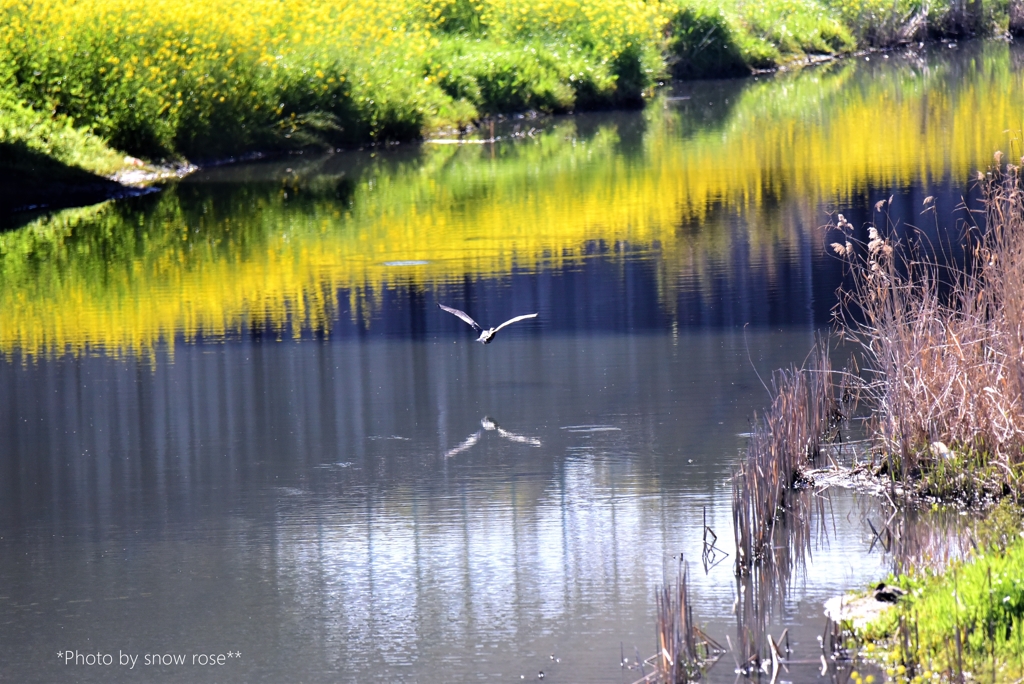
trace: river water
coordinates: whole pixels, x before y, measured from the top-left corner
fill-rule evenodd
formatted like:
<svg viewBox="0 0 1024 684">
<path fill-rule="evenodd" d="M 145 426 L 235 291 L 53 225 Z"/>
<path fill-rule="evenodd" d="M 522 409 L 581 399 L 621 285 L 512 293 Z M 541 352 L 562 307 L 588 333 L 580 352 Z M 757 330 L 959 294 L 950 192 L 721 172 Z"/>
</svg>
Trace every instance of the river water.
<svg viewBox="0 0 1024 684">
<path fill-rule="evenodd" d="M 944 246 L 970 218 L 955 207 L 973 199 L 969 179 L 999 151 L 1018 153 L 1024 90 L 1017 47 L 994 43 L 936 47 L 915 55 L 875 55 L 775 77 L 682 85 L 663 93 L 644 111 L 504 121 L 495 144 L 432 142 L 209 168 L 151 195 L 36 218 L 0 237 L 0 678 L 12 681 L 425 682 L 520 681 L 632 682 L 642 674 L 620 663 L 654 653 L 654 587 L 674 578 L 681 554 L 688 562 L 695 616 L 716 641 L 738 643 L 729 482 L 771 369 L 802 363 L 817 333 L 828 328 L 843 268 L 827 252 L 829 215 L 841 211 L 863 232 L 872 219 L 907 237 L 915 225 L 931 246 Z M 775 587 L 766 621 L 775 636 L 788 627 L 794 662 L 787 680 L 816 681 L 824 599 L 884 577 L 894 559 L 869 534 L 888 514 L 880 504 L 843 491 L 809 497 L 799 551 Z M 540 315 L 507 328 L 488 346 L 437 302 L 464 309 L 488 327 L 523 312 Z M 705 522 L 718 536 L 718 565 L 701 563 Z M 735 655 L 727 654 L 708 674 L 710 681 L 734 681 Z M 874 202 L 893 196 L 887 217 L 875 212 Z"/>
</svg>

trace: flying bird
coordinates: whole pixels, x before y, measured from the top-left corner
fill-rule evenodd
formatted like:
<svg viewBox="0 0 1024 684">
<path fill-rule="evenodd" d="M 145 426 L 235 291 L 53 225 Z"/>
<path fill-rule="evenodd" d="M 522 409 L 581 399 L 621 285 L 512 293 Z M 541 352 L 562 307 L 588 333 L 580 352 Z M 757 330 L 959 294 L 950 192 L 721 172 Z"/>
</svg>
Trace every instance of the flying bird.
<svg viewBox="0 0 1024 684">
<path fill-rule="evenodd" d="M 474 328 L 475 330 L 480 331 L 480 336 L 475 340 L 487 345 L 491 342 L 498 331 L 507 326 L 519 321 L 535 317 L 539 314 L 535 313 L 517 316 L 508 320 L 496 327 L 485 329 L 464 312 L 438 303 L 438 307 L 443 310 L 456 316 Z"/>
</svg>

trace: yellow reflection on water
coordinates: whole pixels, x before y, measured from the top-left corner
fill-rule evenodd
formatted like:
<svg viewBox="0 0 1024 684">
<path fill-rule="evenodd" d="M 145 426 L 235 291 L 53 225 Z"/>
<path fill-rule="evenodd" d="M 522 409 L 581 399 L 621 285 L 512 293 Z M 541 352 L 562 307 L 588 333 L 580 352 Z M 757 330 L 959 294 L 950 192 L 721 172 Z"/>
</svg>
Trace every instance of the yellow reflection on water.
<svg viewBox="0 0 1024 684">
<path fill-rule="evenodd" d="M 237 334 L 248 326 L 279 330 L 326 329 L 340 307 L 370 315 L 384 288 L 409 286 L 428 289 L 465 278 L 496 278 L 518 270 L 556 269 L 581 261 L 595 245 L 651 252 L 657 262 L 661 296 L 670 297 L 683 276 L 705 283 L 710 262 L 728 269 L 734 240 L 743 239 L 770 271 L 775 260 L 794 258 L 792 247 L 810 226 L 823 223 L 822 204 L 844 205 L 871 188 L 895 188 L 953 178 L 957 183 L 988 162 L 996 149 L 1008 150 L 1009 130 L 1020 130 L 1024 101 L 1019 55 L 1003 44 L 991 44 L 952 60 L 858 61 L 712 90 L 696 85 L 678 99 L 659 99 L 642 114 L 562 121 L 518 142 L 495 145 L 426 145 L 415 159 L 391 162 L 382 154 L 359 172 L 333 169 L 333 159 L 299 162 L 283 182 L 173 187 L 154 199 L 63 212 L 0 237 L 0 353 L 33 356 L 101 350 L 108 353 L 146 355 L 176 339 Z M 717 92 L 717 113 L 709 116 L 702 100 Z"/>
</svg>

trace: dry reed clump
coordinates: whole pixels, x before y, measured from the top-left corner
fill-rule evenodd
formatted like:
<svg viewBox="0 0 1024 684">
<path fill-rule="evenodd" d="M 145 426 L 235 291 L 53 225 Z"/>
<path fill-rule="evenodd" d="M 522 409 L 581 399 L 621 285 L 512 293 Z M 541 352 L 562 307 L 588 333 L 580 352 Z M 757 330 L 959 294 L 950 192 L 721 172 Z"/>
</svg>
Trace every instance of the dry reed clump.
<svg viewBox="0 0 1024 684">
<path fill-rule="evenodd" d="M 792 488 L 802 477 L 802 470 L 816 459 L 824 442 L 834 438 L 837 425 L 845 417 L 840 403 L 844 394 L 835 380 L 827 349 L 819 343 L 811 353 L 809 367 L 777 371 L 772 378 L 772 403 L 763 416 L 755 420 L 745 457 L 733 479 L 733 519 L 737 553 L 736 572 L 739 576 L 748 573 L 760 560 L 774 552 L 773 535 L 777 522 L 787 507 L 787 497 Z"/>
<path fill-rule="evenodd" d="M 785 632 L 776 639 L 768 632 L 774 616 L 783 615 L 793 579 L 817 546 L 828 544 L 831 503 L 827 493 L 804 488 L 790 493 L 785 499 L 785 509 L 771 523 L 770 545 L 749 565 L 737 568 L 736 588 L 737 602 L 734 608 L 736 619 L 736 641 L 728 641 L 735 658 L 737 672 L 749 677 L 776 670 L 789 657 L 790 651 Z"/>
<path fill-rule="evenodd" d="M 705 634 L 694 621 L 688 590 L 688 570 L 681 558 L 675 586 L 665 585 L 656 589 L 658 651 L 654 659 L 655 670 L 647 680 L 676 684 L 698 680 L 723 652 L 721 646 Z"/>
<path fill-rule="evenodd" d="M 1019 166 L 999 167 L 999 154 L 994 169 L 977 177 L 984 199 L 985 228 L 973 233 L 966 265 L 941 264 L 935 259 L 918 257 L 913 247 L 895 242 L 871 226 L 867 244 L 854 244 L 852 227 L 840 214 L 837 228 L 845 237 L 831 248 L 849 262 L 854 287 L 842 299 L 839 312 L 847 336 L 860 344 L 868 377 L 865 390 L 873 415 L 875 436 L 884 459 L 880 472 L 887 471 L 892 480 L 910 484 L 922 495 L 973 500 L 1019 491 L 1019 470 L 1024 457 L 1024 199 Z M 881 214 L 892 199 L 875 205 Z"/>
</svg>

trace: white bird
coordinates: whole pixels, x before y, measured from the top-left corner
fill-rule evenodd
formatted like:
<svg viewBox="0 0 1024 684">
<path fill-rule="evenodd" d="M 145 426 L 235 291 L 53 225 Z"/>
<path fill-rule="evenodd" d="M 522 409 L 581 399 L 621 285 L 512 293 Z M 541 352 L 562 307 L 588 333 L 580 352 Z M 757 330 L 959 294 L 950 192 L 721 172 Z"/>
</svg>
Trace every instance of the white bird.
<svg viewBox="0 0 1024 684">
<path fill-rule="evenodd" d="M 476 330 L 480 331 L 480 335 L 476 341 L 488 344 L 491 342 L 498 331 L 507 326 L 519 321 L 536 317 L 539 314 L 535 313 L 517 316 L 508 320 L 496 327 L 485 329 L 464 312 L 438 303 L 438 307 L 443 310 L 456 316 L 471 326 Z"/>
</svg>

